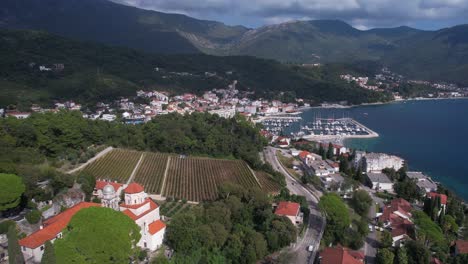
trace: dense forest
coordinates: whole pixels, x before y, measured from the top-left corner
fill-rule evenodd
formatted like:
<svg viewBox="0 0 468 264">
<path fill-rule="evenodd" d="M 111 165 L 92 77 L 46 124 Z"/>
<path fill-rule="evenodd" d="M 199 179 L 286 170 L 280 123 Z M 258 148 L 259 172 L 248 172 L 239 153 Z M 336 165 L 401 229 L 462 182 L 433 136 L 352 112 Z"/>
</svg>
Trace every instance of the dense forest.
<svg viewBox="0 0 468 264">
<path fill-rule="evenodd" d="M 197 207 L 174 217 L 169 224 L 166 235 L 166 243 L 175 250 L 175 256 L 171 259 L 171 263 L 254 263 L 268 254 L 276 251 L 288 245 L 296 240 L 297 230 L 289 219 L 273 214 L 270 199 L 262 192 L 256 189 L 247 190 L 239 185 L 226 184 L 220 187 L 218 201 L 206 203 L 201 207 Z M 159 258 L 154 263 L 162 263 Z"/>
<path fill-rule="evenodd" d="M 235 56 L 219 57 L 199 54 L 191 55 L 168 55 L 148 54 L 125 48 L 108 47 L 103 45 L 73 41 L 43 32 L 0 30 L 0 102 L 0 106 L 4 107 L 11 104 L 20 104 L 29 106 L 33 103 L 49 104 L 54 100 L 72 99 L 87 105 L 92 105 L 98 101 L 109 101 L 124 96 L 133 96 L 138 89 L 159 89 L 175 93 L 188 92 L 200 93 L 213 88 L 224 88 L 234 80 L 238 80 L 240 89 L 252 91 L 259 97 L 286 99 L 281 97 L 285 94 L 290 98 L 297 97 L 307 99 L 312 103 L 346 101 L 352 104 L 389 100 L 389 95 L 366 90 L 338 79 L 344 67 L 325 66 L 313 68 L 283 64 L 272 60 L 243 56 Z M 41 71 L 40 65 L 51 69 Z M 346 69 L 353 68 L 353 65 L 346 65 Z"/>
</svg>

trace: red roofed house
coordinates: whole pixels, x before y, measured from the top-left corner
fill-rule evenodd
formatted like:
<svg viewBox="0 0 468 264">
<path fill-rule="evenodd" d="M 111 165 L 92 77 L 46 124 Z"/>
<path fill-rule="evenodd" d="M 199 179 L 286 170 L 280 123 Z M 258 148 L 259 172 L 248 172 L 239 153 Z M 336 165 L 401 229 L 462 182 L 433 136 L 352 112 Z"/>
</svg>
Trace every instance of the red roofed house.
<svg viewBox="0 0 468 264">
<path fill-rule="evenodd" d="M 444 194 L 440 194 L 435 192 L 429 192 L 428 194 L 427 192 L 427 197 L 433 200 L 437 199 L 435 198 L 440 198 L 441 210 L 438 212 L 439 216 L 442 212 L 443 211 L 445 212 L 447 204 L 448 196 Z"/>
<path fill-rule="evenodd" d="M 19 241 L 24 258 L 26 262 L 40 262 L 44 251 L 44 244 L 48 241 L 52 242 L 56 239 L 62 237 L 62 230 L 66 228 L 71 219 L 76 213 L 82 209 L 95 206 L 100 206 L 100 204 L 94 203 L 82 202 L 78 204 L 55 216 L 43 222 L 43 226 L 41 226 L 41 229 L 24 238 Z"/>
<path fill-rule="evenodd" d="M 281 203 L 280 201 L 275 211 L 275 214 L 279 216 L 285 216 L 290 219 L 293 224 L 301 224 L 303 220 L 303 214 L 304 213 L 300 212 L 300 207 L 299 203 L 282 201 Z"/>
<path fill-rule="evenodd" d="M 338 156 L 347 153 L 349 153 L 349 149 L 341 145 L 336 144 L 332 144 L 333 148 L 333 154 Z M 320 143 L 320 144 L 318 147 L 322 146 L 325 150 L 326 151 L 328 150 L 329 144 L 330 143 Z"/>
<path fill-rule="evenodd" d="M 381 216 L 379 217 L 379 221 L 383 223 L 385 228 L 387 228 L 391 230 L 392 237 L 393 241 L 393 246 L 398 246 L 405 240 L 411 237 L 412 232 L 414 225 L 410 220 L 412 207 L 410 203 L 402 198 L 398 198 L 391 201 L 391 203 L 385 207 L 383 212 Z"/>
<path fill-rule="evenodd" d="M 457 240 L 455 243 L 455 255 L 464 254 L 468 254 L 468 241 L 461 240 Z"/>
<path fill-rule="evenodd" d="M 320 263 L 323 264 L 360 264 L 364 263 L 365 255 L 361 252 L 357 251 L 353 251 L 347 248 L 340 246 L 335 247 L 328 247 L 323 250 L 320 254 Z"/>
</svg>

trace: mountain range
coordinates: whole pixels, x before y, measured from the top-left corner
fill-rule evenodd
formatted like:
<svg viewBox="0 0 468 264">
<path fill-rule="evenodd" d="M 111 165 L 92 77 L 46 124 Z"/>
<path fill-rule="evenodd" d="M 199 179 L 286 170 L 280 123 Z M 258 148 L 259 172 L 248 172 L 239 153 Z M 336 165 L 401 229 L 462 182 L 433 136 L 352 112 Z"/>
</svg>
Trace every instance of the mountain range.
<svg viewBox="0 0 468 264">
<path fill-rule="evenodd" d="M 434 31 L 427 31 L 406 27 L 359 30 L 342 21 L 334 20 L 295 21 L 252 29 L 242 26 L 229 26 L 219 22 L 195 19 L 184 15 L 156 12 L 123 5 L 106 0 L 2 0 L 0 4 L 0 27 L 8 28 L 44 30 L 56 34 L 75 39 L 128 47 L 154 53 L 203 53 L 213 55 L 247 55 L 277 60 L 282 62 L 307 63 L 352 62 L 367 60 L 377 61 L 398 73 L 402 73 L 412 78 L 447 81 L 468 85 L 468 80 L 464 74 L 468 69 L 468 24 Z"/>
</svg>

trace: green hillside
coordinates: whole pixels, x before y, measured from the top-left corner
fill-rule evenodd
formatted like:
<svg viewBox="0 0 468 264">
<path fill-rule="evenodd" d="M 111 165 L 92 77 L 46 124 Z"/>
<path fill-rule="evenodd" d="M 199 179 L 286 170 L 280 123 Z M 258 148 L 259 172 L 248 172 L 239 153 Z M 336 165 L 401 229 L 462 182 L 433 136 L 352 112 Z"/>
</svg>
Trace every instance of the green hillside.
<svg viewBox="0 0 468 264">
<path fill-rule="evenodd" d="M 17 104 L 28 106 L 33 102 L 50 103 L 54 100 L 72 99 L 91 105 L 98 101 L 109 101 L 122 96 L 134 95 L 137 89 L 160 89 L 175 93 L 190 92 L 200 93 L 213 88 L 223 88 L 237 79 L 239 83 L 239 88 L 255 91 L 257 96 L 272 98 L 281 96 L 281 92 L 285 92 L 284 97 L 303 97 L 316 103 L 324 101 L 339 101 L 346 100 L 352 103 L 372 102 L 387 99 L 380 94 L 367 91 L 342 81 L 337 77 L 343 70 L 329 66 L 313 69 L 285 65 L 276 61 L 243 56 L 219 57 L 199 54 L 187 55 L 161 55 L 144 53 L 129 49 L 104 46 L 100 44 L 77 42 L 43 32 L 33 31 L 20 31 L 0 30 L 0 99 L 0 105 Z M 64 70 L 39 71 L 40 66 L 53 68 L 55 64 L 63 64 Z M 215 76 L 206 76 L 205 72 L 216 72 Z"/>
</svg>

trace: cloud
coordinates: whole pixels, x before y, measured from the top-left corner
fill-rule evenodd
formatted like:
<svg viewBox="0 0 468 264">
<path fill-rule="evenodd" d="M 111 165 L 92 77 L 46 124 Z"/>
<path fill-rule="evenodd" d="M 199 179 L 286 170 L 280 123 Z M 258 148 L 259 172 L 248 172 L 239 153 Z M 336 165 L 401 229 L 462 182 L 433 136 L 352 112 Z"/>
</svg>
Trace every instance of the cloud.
<svg viewBox="0 0 468 264">
<path fill-rule="evenodd" d="M 146 9 L 167 12 L 180 13 L 202 19 L 216 19 L 224 22 L 242 24 L 249 23 L 255 26 L 283 22 L 290 20 L 313 19 L 341 19 L 359 28 L 386 27 L 405 25 L 415 26 L 420 25 L 431 25 L 435 27 L 450 24 L 468 22 L 468 0 L 112 0 L 112 1 Z"/>
</svg>

